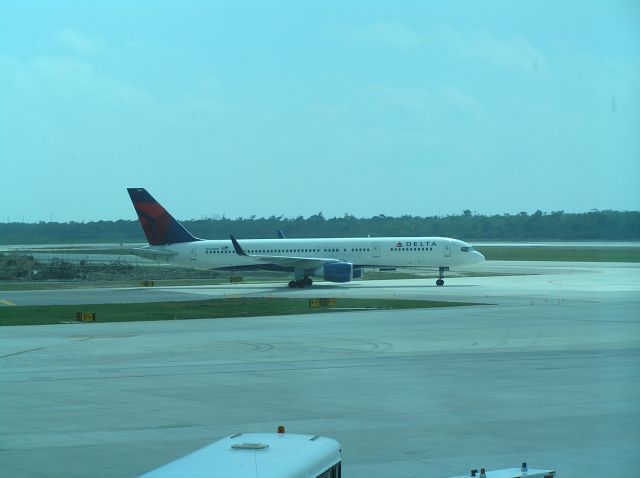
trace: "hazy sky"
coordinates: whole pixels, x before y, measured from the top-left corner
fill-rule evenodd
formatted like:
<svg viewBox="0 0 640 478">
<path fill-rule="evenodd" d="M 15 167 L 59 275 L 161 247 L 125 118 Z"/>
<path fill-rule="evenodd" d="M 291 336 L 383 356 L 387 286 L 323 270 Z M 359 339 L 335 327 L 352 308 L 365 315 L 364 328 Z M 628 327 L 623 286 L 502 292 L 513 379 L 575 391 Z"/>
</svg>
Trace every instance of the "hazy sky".
<svg viewBox="0 0 640 478">
<path fill-rule="evenodd" d="M 639 210 L 640 202 L 640 1 L 418 1 L 414 2 L 330 1 L 49 1 L 0 1 L 0 221 L 135 219 L 125 187 L 145 187 L 178 218 L 271 216 L 304 217 L 322 211 L 325 216 L 446 215 L 468 209 L 484 214 L 550 211 L 582 212 L 597 209 Z"/>
</svg>

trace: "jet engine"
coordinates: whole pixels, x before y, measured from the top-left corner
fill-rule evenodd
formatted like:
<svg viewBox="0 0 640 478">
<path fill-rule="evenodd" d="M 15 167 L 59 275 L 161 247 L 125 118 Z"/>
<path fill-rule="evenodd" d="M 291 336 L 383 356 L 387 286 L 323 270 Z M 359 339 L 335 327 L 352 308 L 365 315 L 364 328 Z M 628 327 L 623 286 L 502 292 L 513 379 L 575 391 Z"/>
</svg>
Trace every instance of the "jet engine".
<svg viewBox="0 0 640 478">
<path fill-rule="evenodd" d="M 332 263 L 329 263 L 318 269 L 314 275 L 322 277 L 326 280 L 332 282 L 342 283 L 351 281 L 353 277 L 353 264 L 348 262 L 336 262 Z"/>
</svg>

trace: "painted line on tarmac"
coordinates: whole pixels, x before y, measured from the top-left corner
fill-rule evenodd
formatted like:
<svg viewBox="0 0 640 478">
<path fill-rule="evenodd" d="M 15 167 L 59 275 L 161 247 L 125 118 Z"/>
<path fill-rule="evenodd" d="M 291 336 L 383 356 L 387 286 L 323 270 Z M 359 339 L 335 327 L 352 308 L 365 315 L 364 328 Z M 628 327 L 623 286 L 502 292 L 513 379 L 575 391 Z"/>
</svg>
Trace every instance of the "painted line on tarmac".
<svg viewBox="0 0 640 478">
<path fill-rule="evenodd" d="M 0 304 L 2 304 L 6 306 L 15 306 L 16 304 L 8 300 L 0 299 Z"/>
<path fill-rule="evenodd" d="M 5 358 L 9 357 L 26 353 L 30 352 L 44 349 L 46 347 L 41 347 L 37 348 L 31 349 L 15 352 L 16 353 L 11 353 L 6 355 L 0 356 L 0 358 Z"/>
</svg>

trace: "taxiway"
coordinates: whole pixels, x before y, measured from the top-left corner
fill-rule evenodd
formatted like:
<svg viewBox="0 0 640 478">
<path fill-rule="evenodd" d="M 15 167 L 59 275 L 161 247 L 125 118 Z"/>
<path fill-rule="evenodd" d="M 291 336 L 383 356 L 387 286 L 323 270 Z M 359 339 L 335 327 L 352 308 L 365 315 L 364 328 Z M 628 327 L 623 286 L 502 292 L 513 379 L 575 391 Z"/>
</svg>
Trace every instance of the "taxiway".
<svg viewBox="0 0 640 478">
<path fill-rule="evenodd" d="M 53 303 L 57 300 L 138 300 L 148 295 L 156 300 L 234 296 L 288 295 L 457 299 L 485 304 L 471 307 L 398 311 L 347 312 L 298 316 L 128 323 L 82 324 L 1 328 L 0 341 L 0 476 L 135 476 L 226 435 L 241 431 L 272 431 L 281 423 L 291 432 L 316 433 L 337 438 L 344 446 L 344 477 L 446 477 L 484 466 L 494 468 L 517 466 L 523 460 L 532 466 L 555 468 L 562 477 L 603 476 L 633 476 L 640 465 L 640 267 L 636 264 L 486 263 L 488 268 L 512 269 L 513 276 L 452 278 L 440 289 L 429 280 L 361 282 L 341 286 L 318 284 L 310 289 L 291 291 L 281 284 L 155 289 L 62 291 L 46 296 L 2 292 L 0 298 L 20 303 Z"/>
</svg>

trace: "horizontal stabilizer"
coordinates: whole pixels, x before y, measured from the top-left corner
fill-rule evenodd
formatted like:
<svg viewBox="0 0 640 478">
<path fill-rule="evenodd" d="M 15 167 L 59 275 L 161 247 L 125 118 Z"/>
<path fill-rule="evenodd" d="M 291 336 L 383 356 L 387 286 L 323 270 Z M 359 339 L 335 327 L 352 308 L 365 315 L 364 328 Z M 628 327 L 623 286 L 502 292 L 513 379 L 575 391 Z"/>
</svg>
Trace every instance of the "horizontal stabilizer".
<svg viewBox="0 0 640 478">
<path fill-rule="evenodd" d="M 166 260 L 173 256 L 174 256 L 178 253 L 172 251 L 168 251 L 158 250 L 146 247 L 142 248 L 133 249 L 130 251 L 132 255 L 156 261 L 161 260 Z"/>
</svg>

